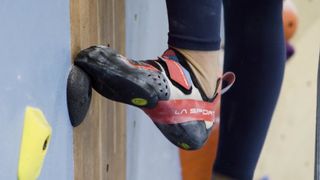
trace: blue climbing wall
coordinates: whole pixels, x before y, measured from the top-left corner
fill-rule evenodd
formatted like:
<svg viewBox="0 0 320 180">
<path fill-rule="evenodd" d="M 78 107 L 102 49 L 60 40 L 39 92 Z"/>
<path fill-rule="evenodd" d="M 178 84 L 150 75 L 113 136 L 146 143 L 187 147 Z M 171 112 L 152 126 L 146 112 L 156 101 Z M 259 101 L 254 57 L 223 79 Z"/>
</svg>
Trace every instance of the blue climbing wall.
<svg viewBox="0 0 320 180">
<path fill-rule="evenodd" d="M 17 179 L 17 172 L 21 138 L 23 125 L 24 111 L 27 105 L 35 106 L 41 109 L 51 125 L 53 130 L 50 144 L 41 174 L 39 179 L 54 180 L 68 180 L 73 179 L 72 129 L 69 122 L 66 104 L 66 98 L 65 94 L 66 86 L 66 80 L 70 63 L 70 40 L 69 1 L 65 0 L 43 1 L 45 0 L 1 0 L 0 3 L 0 111 L 0 179 Z"/>
</svg>

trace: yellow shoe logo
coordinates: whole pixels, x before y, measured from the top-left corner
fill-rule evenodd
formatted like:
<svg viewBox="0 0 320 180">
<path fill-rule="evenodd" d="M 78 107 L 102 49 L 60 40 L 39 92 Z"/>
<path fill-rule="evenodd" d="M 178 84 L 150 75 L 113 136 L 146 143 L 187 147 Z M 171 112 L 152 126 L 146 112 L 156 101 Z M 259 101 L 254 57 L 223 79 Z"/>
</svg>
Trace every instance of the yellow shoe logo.
<svg viewBox="0 0 320 180">
<path fill-rule="evenodd" d="M 146 99 L 140 98 L 135 98 L 130 101 L 135 105 L 139 106 L 143 106 L 147 105 L 148 101 Z"/>
</svg>

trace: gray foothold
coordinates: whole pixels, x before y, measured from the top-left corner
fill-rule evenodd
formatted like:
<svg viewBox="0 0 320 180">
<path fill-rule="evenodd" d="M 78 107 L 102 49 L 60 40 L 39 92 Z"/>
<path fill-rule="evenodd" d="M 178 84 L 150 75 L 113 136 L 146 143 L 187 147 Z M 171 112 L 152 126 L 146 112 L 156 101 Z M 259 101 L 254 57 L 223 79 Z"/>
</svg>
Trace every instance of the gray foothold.
<svg viewBox="0 0 320 180">
<path fill-rule="evenodd" d="M 86 115 L 90 105 L 92 92 L 91 85 L 91 81 L 89 76 L 82 70 L 78 67 L 76 66 L 72 66 L 72 68 L 69 74 L 67 82 L 67 102 L 69 115 L 72 126 L 75 127 L 81 124 L 81 123 L 84 119 Z"/>
</svg>

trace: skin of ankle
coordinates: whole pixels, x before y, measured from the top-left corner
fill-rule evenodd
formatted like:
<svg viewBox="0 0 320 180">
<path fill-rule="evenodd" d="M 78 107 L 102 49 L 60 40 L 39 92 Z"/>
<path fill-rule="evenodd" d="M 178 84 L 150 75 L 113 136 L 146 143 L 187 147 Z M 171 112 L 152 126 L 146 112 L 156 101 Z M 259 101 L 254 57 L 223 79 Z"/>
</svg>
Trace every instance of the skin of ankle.
<svg viewBox="0 0 320 180">
<path fill-rule="evenodd" d="M 214 94 L 214 92 L 216 88 L 216 83 L 217 79 L 221 76 L 222 72 L 222 70 L 221 66 L 219 62 L 220 55 L 220 51 L 219 50 L 215 51 L 199 51 L 176 48 L 173 48 L 175 49 L 185 56 L 187 62 L 195 75 L 207 97 L 211 98 Z"/>
</svg>

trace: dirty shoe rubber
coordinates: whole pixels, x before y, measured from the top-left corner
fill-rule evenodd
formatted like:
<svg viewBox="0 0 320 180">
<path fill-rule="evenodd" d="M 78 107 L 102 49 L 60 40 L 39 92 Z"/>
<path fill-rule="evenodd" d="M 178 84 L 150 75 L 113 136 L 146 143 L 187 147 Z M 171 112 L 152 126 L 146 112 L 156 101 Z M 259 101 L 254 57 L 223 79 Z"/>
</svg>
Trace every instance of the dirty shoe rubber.
<svg viewBox="0 0 320 180">
<path fill-rule="evenodd" d="M 93 46 L 80 52 L 75 60 L 75 65 L 84 70 L 91 78 L 93 88 L 106 98 L 141 108 L 152 120 L 164 135 L 174 144 L 181 148 L 188 150 L 200 149 L 206 141 L 215 122 L 215 116 L 220 98 L 221 94 L 225 91 L 230 88 L 234 81 L 234 73 L 227 73 L 217 80 L 217 85 L 213 98 L 208 98 L 202 90 L 196 78 L 182 55 L 173 49 L 169 49 L 160 57 L 156 60 L 134 61 L 121 56 L 111 49 L 103 46 Z M 228 82 L 225 88 L 221 91 L 222 81 Z"/>
</svg>

